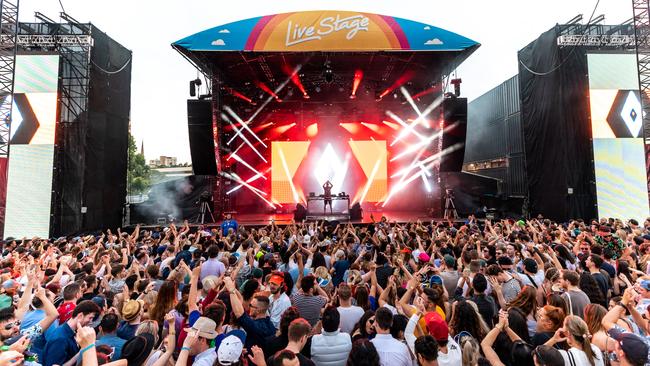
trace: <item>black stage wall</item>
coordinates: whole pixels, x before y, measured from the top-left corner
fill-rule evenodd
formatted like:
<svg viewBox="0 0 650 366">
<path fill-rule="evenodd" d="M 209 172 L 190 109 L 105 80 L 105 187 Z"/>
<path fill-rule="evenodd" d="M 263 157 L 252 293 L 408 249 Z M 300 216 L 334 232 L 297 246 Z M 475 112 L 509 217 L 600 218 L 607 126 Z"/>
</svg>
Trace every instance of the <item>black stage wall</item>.
<svg viewBox="0 0 650 366">
<path fill-rule="evenodd" d="M 596 217 L 596 197 L 593 184 L 594 174 L 592 159 L 591 129 L 589 119 L 588 82 L 585 50 L 580 47 L 558 47 L 557 42 L 560 26 L 556 26 L 518 52 L 520 92 L 530 206 L 530 213 L 534 215 L 541 214 L 554 220 L 566 220 L 572 218 L 590 219 Z M 557 67 L 555 71 L 543 76 L 532 74 L 526 67 L 536 72 L 546 72 Z M 573 193 L 569 195 L 569 188 L 573 188 Z"/>
<path fill-rule="evenodd" d="M 74 121 L 67 123 L 60 123 L 57 130 L 57 141 L 55 161 L 58 171 L 54 173 L 53 218 L 52 231 L 53 235 L 61 235 L 104 228 L 115 228 L 121 226 L 127 188 L 128 139 L 131 87 L 131 52 L 92 25 L 88 24 L 94 43 L 90 57 L 89 89 L 87 111 Z M 62 75 L 73 72 L 65 63 L 67 59 L 62 59 Z M 86 207 L 86 213 L 82 213 L 82 207 Z"/>
</svg>

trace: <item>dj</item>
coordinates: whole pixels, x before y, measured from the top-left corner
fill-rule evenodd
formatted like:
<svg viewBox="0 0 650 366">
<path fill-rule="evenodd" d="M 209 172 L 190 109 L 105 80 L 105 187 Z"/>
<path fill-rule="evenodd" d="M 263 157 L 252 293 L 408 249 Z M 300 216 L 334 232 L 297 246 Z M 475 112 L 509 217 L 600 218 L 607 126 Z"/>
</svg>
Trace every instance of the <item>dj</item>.
<svg viewBox="0 0 650 366">
<path fill-rule="evenodd" d="M 323 186 L 324 192 L 324 213 L 326 213 L 326 208 L 329 203 L 330 209 L 330 213 L 332 213 L 332 201 L 331 190 L 333 186 L 333 185 L 328 179 Z"/>
</svg>

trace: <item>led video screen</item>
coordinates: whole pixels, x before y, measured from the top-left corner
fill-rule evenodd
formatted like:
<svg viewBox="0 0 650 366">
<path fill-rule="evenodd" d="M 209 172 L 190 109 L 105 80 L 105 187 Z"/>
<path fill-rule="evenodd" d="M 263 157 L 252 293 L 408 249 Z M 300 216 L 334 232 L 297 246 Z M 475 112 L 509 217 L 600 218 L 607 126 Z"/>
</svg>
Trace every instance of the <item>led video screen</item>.
<svg viewBox="0 0 650 366">
<path fill-rule="evenodd" d="M 642 222 L 649 214 L 645 158 L 643 136 L 642 113 L 637 72 L 636 59 L 634 54 L 594 54 L 587 55 L 589 72 L 590 103 L 597 196 L 598 212 L 599 217 L 634 218 Z"/>
<path fill-rule="evenodd" d="M 49 237 L 50 226 L 51 199 L 57 102 L 59 59 L 58 55 L 17 55 L 16 62 L 12 116 L 10 131 L 10 144 L 4 229 L 4 237 Z"/>
<path fill-rule="evenodd" d="M 281 204 L 299 202 L 306 202 L 306 196 L 312 192 L 316 195 L 324 194 L 323 186 L 328 180 L 332 185 L 331 194 L 337 194 L 344 192 L 350 196 L 351 202 L 379 202 L 386 198 L 388 193 L 387 160 L 387 152 L 386 141 L 372 140 L 352 140 L 340 142 L 327 141 L 322 143 L 306 141 L 272 141 L 272 162 L 271 166 L 272 198 Z M 334 207 L 348 204 L 344 201 L 340 202 L 333 202 Z"/>
</svg>

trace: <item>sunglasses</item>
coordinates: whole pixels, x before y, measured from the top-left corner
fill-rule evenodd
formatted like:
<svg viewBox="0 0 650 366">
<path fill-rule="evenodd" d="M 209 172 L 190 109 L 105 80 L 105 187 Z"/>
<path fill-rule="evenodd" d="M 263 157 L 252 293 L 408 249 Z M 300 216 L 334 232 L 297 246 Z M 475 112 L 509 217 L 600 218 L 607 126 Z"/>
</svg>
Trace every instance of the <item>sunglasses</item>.
<svg viewBox="0 0 650 366">
<path fill-rule="evenodd" d="M 18 320 L 15 321 L 11 323 L 6 324 L 4 327 L 5 330 L 10 330 L 15 326 L 20 326 L 21 322 Z"/>
<path fill-rule="evenodd" d="M 373 318 L 371 318 L 367 321 L 372 325 L 373 325 L 375 321 Z"/>
</svg>

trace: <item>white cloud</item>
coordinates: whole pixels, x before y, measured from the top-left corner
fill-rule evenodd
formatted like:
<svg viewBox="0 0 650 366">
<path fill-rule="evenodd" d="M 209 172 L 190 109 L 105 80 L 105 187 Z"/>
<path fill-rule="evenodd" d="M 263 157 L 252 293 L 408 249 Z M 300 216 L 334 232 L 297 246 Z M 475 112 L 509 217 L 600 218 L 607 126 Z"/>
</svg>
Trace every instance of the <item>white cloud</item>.
<svg viewBox="0 0 650 366">
<path fill-rule="evenodd" d="M 213 41 L 212 40 L 211 45 L 216 46 L 225 46 L 225 43 L 223 39 L 218 39 Z"/>
<path fill-rule="evenodd" d="M 218 32 L 219 33 L 229 33 L 231 32 L 227 29 L 223 29 Z"/>
<path fill-rule="evenodd" d="M 425 25 L 424 30 L 429 30 L 432 28 L 430 26 L 426 26 Z"/>
<path fill-rule="evenodd" d="M 425 45 L 442 45 L 444 44 L 440 39 L 436 38 L 429 40 L 425 42 Z"/>
</svg>

